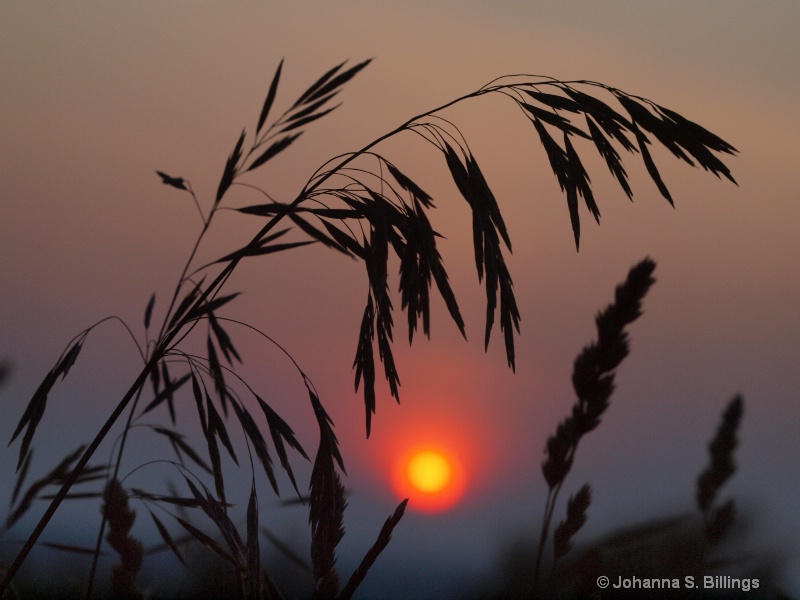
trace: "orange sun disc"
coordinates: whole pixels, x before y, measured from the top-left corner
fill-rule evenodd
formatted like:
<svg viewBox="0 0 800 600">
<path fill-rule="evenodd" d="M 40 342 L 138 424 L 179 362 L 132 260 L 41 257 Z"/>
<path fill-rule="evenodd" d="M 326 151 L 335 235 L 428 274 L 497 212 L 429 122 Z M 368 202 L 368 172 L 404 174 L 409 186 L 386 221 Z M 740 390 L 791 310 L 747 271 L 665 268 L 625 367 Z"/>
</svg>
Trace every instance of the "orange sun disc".
<svg viewBox="0 0 800 600">
<path fill-rule="evenodd" d="M 452 507 L 461 497 L 463 490 L 463 475 L 457 462 L 445 452 L 428 448 L 420 449 L 418 448 L 409 452 L 399 461 L 395 474 L 395 487 L 400 496 L 410 498 L 409 507 L 425 512 L 438 512 Z"/>
<path fill-rule="evenodd" d="M 451 480 L 452 470 L 449 461 L 440 453 L 433 451 L 424 451 L 415 454 L 409 462 L 407 471 L 410 482 L 418 491 L 429 493 L 441 492 Z"/>
</svg>

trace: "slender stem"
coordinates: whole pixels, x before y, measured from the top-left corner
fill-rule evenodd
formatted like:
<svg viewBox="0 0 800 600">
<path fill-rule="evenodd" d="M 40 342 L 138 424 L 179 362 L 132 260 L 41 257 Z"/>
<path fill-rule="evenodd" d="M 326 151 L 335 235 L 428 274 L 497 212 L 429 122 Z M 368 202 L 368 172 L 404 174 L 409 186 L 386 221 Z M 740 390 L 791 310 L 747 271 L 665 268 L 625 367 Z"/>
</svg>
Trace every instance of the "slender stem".
<svg viewBox="0 0 800 600">
<path fill-rule="evenodd" d="M 200 244 L 205 234 L 209 227 L 212 218 L 216 208 L 212 208 L 207 221 L 204 221 L 204 226 L 197 238 L 182 271 L 175 289 L 169 306 L 164 317 L 159 333 L 158 339 L 161 339 L 166 329 L 171 314 L 176 302 L 181 289 L 186 279 L 187 274 L 193 260 L 198 250 Z"/>
<path fill-rule="evenodd" d="M 554 512 L 557 498 L 560 492 L 568 471 L 564 476 L 556 485 L 548 491 L 548 495 L 544 513 L 535 566 L 533 588 L 535 594 L 538 588 L 539 581 L 541 570 L 541 565 L 545 547 L 549 534 L 549 530 Z M 571 465 L 574 458 L 579 440 L 578 439 L 568 452 L 565 461 Z"/>
<path fill-rule="evenodd" d="M 537 592 L 541 568 L 541 563 L 548 534 L 550 521 L 557 493 L 553 494 L 553 489 L 549 489 L 544 512 L 538 548 L 535 565 L 534 574 L 533 587 L 534 593 Z"/>
</svg>

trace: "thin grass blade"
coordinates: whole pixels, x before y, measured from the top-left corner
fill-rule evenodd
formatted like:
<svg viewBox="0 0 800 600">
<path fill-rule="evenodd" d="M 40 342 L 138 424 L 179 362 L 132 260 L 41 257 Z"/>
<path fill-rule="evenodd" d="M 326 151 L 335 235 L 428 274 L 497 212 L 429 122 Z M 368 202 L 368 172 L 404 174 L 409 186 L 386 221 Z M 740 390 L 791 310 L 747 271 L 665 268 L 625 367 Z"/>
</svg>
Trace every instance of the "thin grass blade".
<svg viewBox="0 0 800 600">
<path fill-rule="evenodd" d="M 188 566 L 186 561 L 178 546 L 170 534 L 168 530 L 158 517 L 148 508 L 148 511 L 162 539 L 167 546 L 180 561 L 184 566 Z"/>
<path fill-rule="evenodd" d="M 391 539 L 392 533 L 404 514 L 408 501 L 408 497 L 397 506 L 394 512 L 385 522 L 380 532 L 376 541 L 366 554 L 357 568 L 353 573 L 341 592 L 337 597 L 337 600 L 349 600 L 352 596 L 367 574 L 369 570 L 373 565 L 382 551 L 386 548 Z"/>
<path fill-rule="evenodd" d="M 163 172 L 156 170 L 156 172 L 162 180 L 163 184 L 182 190 L 188 190 L 185 180 L 181 177 L 173 177 Z"/>
<path fill-rule="evenodd" d="M 343 62 L 329 70 L 324 74 L 301 95 L 295 103 L 292 108 L 295 108 L 306 102 L 310 96 L 314 93 L 332 77 L 339 69 L 345 65 L 347 61 L 343 61 Z"/>
<path fill-rule="evenodd" d="M 641 133 L 637 131 L 637 139 L 642 157 L 643 161 L 652 180 L 653 180 L 662 196 L 674 207 L 674 202 L 668 189 L 664 183 L 647 147 L 647 140 Z"/>
<path fill-rule="evenodd" d="M 219 323 L 218 320 L 213 313 L 209 313 L 209 322 L 218 344 L 223 354 L 230 365 L 233 365 L 232 357 L 241 363 L 243 361 L 232 342 L 230 337 L 224 329 Z"/>
<path fill-rule="evenodd" d="M 227 161 L 220 181 L 215 199 L 215 206 L 219 203 L 226 192 L 232 183 L 236 175 L 239 161 L 241 158 L 243 144 L 245 136 L 245 130 L 243 130 L 238 139 L 234 149 L 229 156 Z"/>
<path fill-rule="evenodd" d="M 176 431 L 169 430 L 163 427 L 155 426 L 153 431 L 168 438 L 181 464 L 183 464 L 183 457 L 181 453 L 183 453 L 203 470 L 210 474 L 212 473 L 212 469 L 208 464 L 185 440 L 183 435 Z"/>
<path fill-rule="evenodd" d="M 179 524 L 200 543 L 214 552 L 224 560 L 234 566 L 238 566 L 238 564 L 234 557 L 229 553 L 217 542 L 212 538 L 180 517 L 175 517 Z"/>
<path fill-rule="evenodd" d="M 149 327 L 150 323 L 155 301 L 155 291 L 151 296 L 151 297 L 147 304 L 144 316 L 144 324 L 146 331 Z"/>
<path fill-rule="evenodd" d="M 310 115 L 296 121 L 290 123 L 280 130 L 282 133 L 296 129 L 314 121 L 330 113 L 341 105 L 341 103 L 323 111 Z"/>
<path fill-rule="evenodd" d="M 299 132 L 295 134 L 286 136 L 272 143 L 247 169 L 248 172 L 261 166 L 278 154 L 290 146 L 303 132 Z M 281 131 L 287 131 L 285 129 Z"/>
<path fill-rule="evenodd" d="M 253 479 L 251 483 L 251 490 L 248 504 L 246 520 L 247 520 L 247 533 L 245 549 L 246 579 L 245 585 L 247 590 L 245 596 L 247 597 L 262 598 L 261 562 L 260 561 L 258 501 L 256 491 L 255 480 Z"/>
<path fill-rule="evenodd" d="M 256 134 L 260 132 L 267 118 L 275 99 L 284 60 L 281 59 L 271 82 L 270 87 L 260 114 L 257 125 Z"/>
<path fill-rule="evenodd" d="M 187 314 L 186 319 L 188 321 L 198 319 L 207 314 L 215 312 L 215 311 L 240 295 L 240 291 L 226 296 L 220 296 L 212 300 L 194 308 Z"/>
<path fill-rule="evenodd" d="M 366 66 L 371 63 L 372 59 L 368 59 L 360 63 L 337 75 L 319 87 L 310 94 L 305 102 L 312 102 L 317 99 L 330 93 L 342 86 Z"/>
<path fill-rule="evenodd" d="M 166 382 L 164 387 L 144 409 L 141 414 L 145 414 L 153 410 L 165 401 L 169 400 L 177 390 L 178 390 L 190 379 L 190 375 L 187 374 L 178 379 Z"/>
</svg>

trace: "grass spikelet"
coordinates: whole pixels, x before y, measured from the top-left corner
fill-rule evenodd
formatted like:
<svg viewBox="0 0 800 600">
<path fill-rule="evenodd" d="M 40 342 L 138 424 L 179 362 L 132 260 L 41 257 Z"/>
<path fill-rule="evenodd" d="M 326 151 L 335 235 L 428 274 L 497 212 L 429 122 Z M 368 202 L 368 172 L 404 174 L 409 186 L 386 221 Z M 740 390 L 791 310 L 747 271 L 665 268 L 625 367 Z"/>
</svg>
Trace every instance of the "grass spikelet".
<svg viewBox="0 0 800 600">
<path fill-rule="evenodd" d="M 705 520 L 707 537 L 712 540 L 717 540 L 723 536 L 733 521 L 735 513 L 733 499 L 719 507 L 714 509 L 715 500 L 720 489 L 735 472 L 736 468 L 733 457 L 733 453 L 738 443 L 736 433 L 743 414 L 743 399 L 739 394 L 732 398 L 724 413 L 716 434 L 709 445 L 710 463 L 698 478 L 696 499 Z"/>
<path fill-rule="evenodd" d="M 559 523 L 554 532 L 554 567 L 557 560 L 566 555 L 572 546 L 571 539 L 581 528 L 587 520 L 586 513 L 591 502 L 591 489 L 588 484 L 584 484 L 577 494 L 569 498 L 567 505 L 567 513 L 566 518 Z"/>
<path fill-rule="evenodd" d="M 127 494 L 118 480 L 112 478 L 107 485 L 103 493 L 104 504 L 102 510 L 108 524 L 107 540 L 120 557 L 120 562 L 113 567 L 111 579 L 112 591 L 115 598 L 126 599 L 140 599 L 144 597 L 136 585 L 136 577 L 142 565 L 143 553 L 143 544 L 129 534 L 135 520 L 135 511 L 129 508 Z"/>
<path fill-rule="evenodd" d="M 336 559 L 335 549 L 344 535 L 343 518 L 346 505 L 344 489 L 336 469 L 335 461 L 342 466 L 337 440 L 332 428 L 332 422 L 313 391 L 309 389 L 310 396 L 320 429 L 320 442 L 311 475 L 309 517 L 312 531 L 311 550 L 312 568 L 314 580 L 313 599 L 318 600 L 333 599 L 339 591 L 339 577 L 335 567 Z"/>
<path fill-rule="evenodd" d="M 573 406 L 571 415 L 559 424 L 555 434 L 548 439 L 545 451 L 546 458 L 542 465 L 542 471 L 549 488 L 545 508 L 534 572 L 534 589 L 538 583 L 543 555 L 558 496 L 565 479 L 571 468 L 578 445 L 582 437 L 599 425 L 601 417 L 607 408 L 614 389 L 614 370 L 628 354 L 628 338 L 624 328 L 641 315 L 641 304 L 650 287 L 656 281 L 652 276 L 656 264 L 648 257 L 630 269 L 625 282 L 616 288 L 614 302 L 596 316 L 598 339 L 585 347 L 575 360 L 572 381 L 578 400 Z M 588 506 L 590 495 L 588 487 L 584 487 L 568 504 L 568 515 L 559 539 L 555 541 L 556 559 L 568 550 L 569 538 L 584 524 L 576 525 Z"/>
<path fill-rule="evenodd" d="M 652 275 L 656 264 L 649 259 L 645 259 L 631 269 L 625 282 L 617 287 L 614 302 L 596 317 L 598 340 L 585 347 L 575 360 L 572 381 L 578 399 L 572 409 L 572 414 L 559 425 L 555 435 L 548 439 L 546 450 L 547 457 L 542 466 L 543 473 L 551 490 L 560 485 L 570 470 L 575 451 L 582 436 L 594 429 L 599 424 L 601 416 L 607 408 L 614 388 L 614 370 L 628 354 L 628 338 L 624 328 L 641 315 L 641 302 L 654 281 Z"/>
<path fill-rule="evenodd" d="M 394 512 L 385 522 L 380 532 L 376 541 L 367 553 L 357 569 L 353 573 L 345 586 L 337 598 L 337 600 L 349 600 L 368 572 L 380 554 L 387 546 L 391 539 L 391 534 L 403 516 L 409 499 L 405 498 L 397 507 Z"/>
</svg>

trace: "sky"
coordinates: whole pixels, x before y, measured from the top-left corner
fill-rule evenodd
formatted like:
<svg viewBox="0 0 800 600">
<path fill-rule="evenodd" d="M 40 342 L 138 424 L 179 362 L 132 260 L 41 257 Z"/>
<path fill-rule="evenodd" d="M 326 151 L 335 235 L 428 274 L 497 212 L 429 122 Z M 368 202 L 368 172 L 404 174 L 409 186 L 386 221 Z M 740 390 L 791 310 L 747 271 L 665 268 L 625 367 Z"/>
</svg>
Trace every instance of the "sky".
<svg viewBox="0 0 800 600">
<path fill-rule="evenodd" d="M 794 2 L 455 2 L 245 3 L 3 3 L 0 10 L 0 351 L 13 368 L 1 394 L 0 438 L 9 439 L 28 399 L 74 335 L 108 315 L 117 315 L 143 340 L 143 308 L 154 291 L 158 321 L 202 223 L 189 197 L 161 184 L 155 169 L 190 180 L 204 210 L 211 204 L 226 159 L 243 127 L 252 132 L 275 68 L 285 59 L 276 108 L 287 108 L 315 78 L 342 60 L 375 60 L 340 93 L 341 108 L 314 124 L 289 150 L 247 180 L 288 201 L 328 158 L 358 149 L 411 117 L 476 89 L 500 75 L 524 73 L 604 82 L 671 108 L 722 136 L 741 152 L 727 160 L 738 186 L 654 152 L 677 206 L 669 207 L 637 161 L 628 161 L 635 201 L 629 202 L 600 163 L 588 161 L 603 220 L 596 227 L 584 211 L 580 253 L 576 252 L 564 200 L 532 129 L 503 97 L 482 97 L 445 113 L 464 133 L 499 201 L 515 250 L 508 260 L 522 317 L 515 374 L 508 370 L 498 330 L 483 352 L 484 295 L 477 282 L 471 248 L 470 219 L 439 155 L 413 135 L 390 140 L 379 148 L 435 198 L 434 227 L 446 237 L 439 245 L 468 326 L 465 343 L 440 302 L 433 307 L 431 341 L 418 335 L 409 349 L 399 311 L 395 350 L 402 384 L 400 406 L 381 385 L 371 437 L 365 437 L 363 400 L 353 389 L 352 364 L 368 281 L 357 263 L 314 246 L 243 263 L 227 287 L 243 293 L 226 313 L 260 328 L 285 347 L 308 374 L 333 417 L 347 467 L 350 510 L 340 559 L 344 572 L 356 564 L 400 499 L 391 481 L 398 460 L 418 444 L 445 448 L 463 468 L 463 493 L 451 510 L 430 514 L 411 508 L 366 583 L 363 597 L 389 579 L 398 597 L 448 595 L 466 573 L 490 577 L 508 540 L 537 531 L 546 491 L 540 468 L 546 440 L 574 402 L 570 381 L 573 358 L 595 335 L 593 319 L 632 265 L 649 255 L 658 265 L 643 317 L 631 327 L 632 352 L 617 372 L 617 389 L 601 425 L 582 443 L 564 494 L 590 481 L 594 497 L 580 541 L 589 542 L 621 525 L 694 509 L 694 481 L 708 460 L 707 445 L 729 398 L 740 392 L 746 401 L 735 476 L 724 489 L 757 524 L 750 543 L 761 552 L 776 546 L 787 558 L 783 581 L 788 590 L 800 595 L 799 475 L 800 391 L 800 296 L 796 151 L 800 97 L 800 5 Z M 111 322 L 94 331 L 69 377 L 55 389 L 37 439 L 34 466 L 40 473 L 97 429 L 139 370 L 137 351 L 123 327 Z M 242 373 L 296 429 L 306 448 L 315 448 L 313 424 L 302 382 L 286 357 L 262 339 L 241 330 Z M 229 211 L 220 213 L 199 258 L 212 261 L 249 240 L 261 222 Z M 303 511 L 282 508 L 264 494 L 276 532 L 289 537 L 307 535 Z M 11 486 L 18 446 L 0 452 L 0 490 Z M 263 196 L 241 187 L 225 198 L 230 207 L 261 203 Z M 151 449 L 141 433 L 125 466 L 131 471 Z M 67 518 L 52 524 L 51 540 L 79 527 Z M 166 472 L 140 470 L 130 483 L 166 478 Z M 97 511 L 69 507 L 67 514 L 91 520 Z"/>
</svg>

